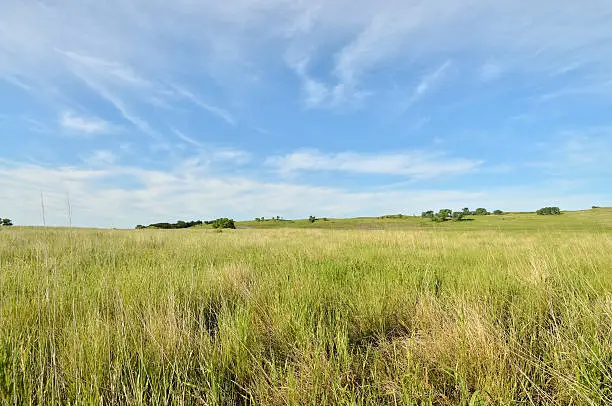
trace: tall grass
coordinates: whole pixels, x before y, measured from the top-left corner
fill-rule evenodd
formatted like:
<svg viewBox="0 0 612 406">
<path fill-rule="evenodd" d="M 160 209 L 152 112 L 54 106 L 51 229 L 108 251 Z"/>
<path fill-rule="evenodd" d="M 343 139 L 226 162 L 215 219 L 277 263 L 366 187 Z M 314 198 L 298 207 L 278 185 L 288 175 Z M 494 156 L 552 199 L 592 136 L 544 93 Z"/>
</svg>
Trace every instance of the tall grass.
<svg viewBox="0 0 612 406">
<path fill-rule="evenodd" d="M 612 402 L 612 234 L 608 232 L 509 232 L 497 231 L 443 232 L 433 229 L 405 231 L 243 230 L 215 233 L 203 230 L 157 231 L 106 231 L 15 228 L 0 231 L 0 401 L 5 404 L 435 404 L 604 404 Z"/>
</svg>

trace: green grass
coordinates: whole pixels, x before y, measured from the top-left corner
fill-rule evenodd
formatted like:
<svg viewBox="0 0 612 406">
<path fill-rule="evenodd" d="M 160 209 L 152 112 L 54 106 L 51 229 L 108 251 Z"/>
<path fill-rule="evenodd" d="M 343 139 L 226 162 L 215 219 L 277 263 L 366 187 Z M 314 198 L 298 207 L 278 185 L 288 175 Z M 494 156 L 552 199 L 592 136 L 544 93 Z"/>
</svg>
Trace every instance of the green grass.
<svg viewBox="0 0 612 406">
<path fill-rule="evenodd" d="M 543 216 L 532 213 L 507 213 L 503 215 L 471 216 L 460 222 L 451 222 L 437 223 L 425 218 L 413 216 L 405 216 L 397 218 L 363 217 L 359 218 L 339 219 L 330 218 L 326 220 L 320 219 L 313 223 L 306 219 L 294 220 L 267 220 L 263 222 L 251 221 L 236 222 L 237 228 L 254 228 L 259 229 L 282 228 L 360 229 L 447 228 L 457 231 L 493 229 L 527 231 L 550 230 L 582 230 L 591 231 L 599 229 L 603 230 L 612 228 L 612 208 L 601 208 L 591 210 L 563 212 L 560 216 Z"/>
<path fill-rule="evenodd" d="M 435 224 L 417 219 L 362 219 L 288 223 L 302 228 L 224 230 L 221 234 L 205 229 L 135 231 L 16 228 L 0 229 L 0 403 L 5 404 L 413 404 L 558 404 L 591 405 L 612 403 L 612 209 L 601 209 L 551 216 L 520 214 L 480 217 L 470 222 Z"/>
</svg>

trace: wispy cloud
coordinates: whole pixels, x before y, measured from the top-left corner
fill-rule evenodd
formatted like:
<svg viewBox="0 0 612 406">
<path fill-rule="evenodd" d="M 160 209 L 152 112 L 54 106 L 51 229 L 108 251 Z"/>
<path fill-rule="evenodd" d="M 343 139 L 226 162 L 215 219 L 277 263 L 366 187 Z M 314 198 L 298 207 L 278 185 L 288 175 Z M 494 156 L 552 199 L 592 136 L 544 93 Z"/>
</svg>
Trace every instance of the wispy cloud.
<svg viewBox="0 0 612 406">
<path fill-rule="evenodd" d="M 494 61 L 488 61 L 483 65 L 482 65 L 478 73 L 479 77 L 482 81 L 487 82 L 492 81 L 499 78 L 503 72 L 503 67 L 498 63 Z"/>
<path fill-rule="evenodd" d="M 403 113 L 427 94 L 433 90 L 443 78 L 447 71 L 452 65 L 452 61 L 448 60 L 433 71 L 423 76 L 408 98 L 401 106 L 400 113 Z"/>
<path fill-rule="evenodd" d="M 416 179 L 423 179 L 462 174 L 475 171 L 482 165 L 482 161 L 462 158 L 452 158 L 440 153 L 435 153 L 423 151 L 413 151 L 401 153 L 364 154 L 352 152 L 332 153 L 325 153 L 315 150 L 303 150 L 280 156 L 271 157 L 267 159 L 266 163 L 284 173 L 290 173 L 298 171 L 335 171 L 368 174 L 391 175 L 405 176 Z"/>
<path fill-rule="evenodd" d="M 128 93 L 136 88 L 141 91 L 149 87 L 151 83 L 138 75 L 131 69 L 114 62 L 107 61 L 94 57 L 82 55 L 72 52 L 60 52 L 68 58 L 69 66 L 70 71 L 86 85 L 116 109 L 126 120 L 132 124 L 142 132 L 158 139 L 163 137 L 144 119 L 132 112 L 123 99 L 118 93 L 127 91 Z"/>
<path fill-rule="evenodd" d="M 72 111 L 66 111 L 61 114 L 58 121 L 61 128 L 70 133 L 85 134 L 85 135 L 106 134 L 114 131 L 114 127 L 108 122 L 96 117 L 92 117 L 82 116 Z"/>
<path fill-rule="evenodd" d="M 117 155 L 111 151 L 107 150 L 97 150 L 92 153 L 84 158 L 83 161 L 87 164 L 95 166 L 104 166 L 111 165 L 116 163 L 118 159 Z"/>
<path fill-rule="evenodd" d="M 180 86 L 174 85 L 171 87 L 181 96 L 189 100 L 201 108 L 218 117 L 222 119 L 228 123 L 228 124 L 235 125 L 236 121 L 232 114 L 226 110 L 216 106 L 206 103 L 190 91 Z"/>
<path fill-rule="evenodd" d="M 197 147 L 203 147 L 203 144 L 190 137 L 179 131 L 175 129 L 172 129 L 172 130 L 178 138 L 190 145 Z"/>
</svg>

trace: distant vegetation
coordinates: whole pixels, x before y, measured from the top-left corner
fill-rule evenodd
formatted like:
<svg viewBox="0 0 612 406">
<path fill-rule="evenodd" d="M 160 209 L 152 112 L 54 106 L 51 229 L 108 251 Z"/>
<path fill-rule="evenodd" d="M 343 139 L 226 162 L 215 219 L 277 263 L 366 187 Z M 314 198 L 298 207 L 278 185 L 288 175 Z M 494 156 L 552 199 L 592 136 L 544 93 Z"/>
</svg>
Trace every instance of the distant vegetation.
<svg viewBox="0 0 612 406">
<path fill-rule="evenodd" d="M 175 223 L 168 223 L 164 222 L 151 224 L 147 226 L 139 225 L 136 226 L 136 229 L 152 228 L 163 229 L 181 229 L 193 227 L 199 225 L 203 225 L 201 224 L 205 223 L 199 220 L 197 221 L 191 221 L 187 222 L 183 221 L 178 221 Z M 210 224 L 213 222 L 206 222 L 206 224 Z"/>
<path fill-rule="evenodd" d="M 234 220 L 226 218 L 218 218 L 220 219 L 205 221 L 198 220 L 196 221 L 178 221 L 175 223 L 168 223 L 164 222 L 151 224 L 147 226 L 139 225 L 136 226 L 136 229 L 144 229 L 148 228 L 161 229 L 182 229 L 189 228 L 202 225 L 212 225 L 215 229 L 228 228 L 235 228 Z"/>
<path fill-rule="evenodd" d="M 467 216 L 474 216 L 487 215 L 491 214 L 486 208 L 478 208 L 473 211 L 466 207 L 459 211 L 453 211 L 450 209 L 440 209 L 437 214 L 432 210 L 424 211 L 421 215 L 422 217 L 432 219 L 430 220 L 438 222 L 451 221 L 462 221 Z M 498 215 L 502 215 L 503 211 L 499 210 L 495 210 L 493 214 Z"/>
<path fill-rule="evenodd" d="M 13 224 L 11 220 L 7 218 L 0 218 L 0 226 L 13 226 Z"/>
<path fill-rule="evenodd" d="M 541 215 L 560 215 L 561 213 L 559 207 L 545 207 L 536 211 L 536 214 Z"/>
<path fill-rule="evenodd" d="M 274 217 L 267 219 L 264 217 L 259 217 L 255 218 L 255 221 L 259 222 L 272 221 L 290 221 L 284 219 L 279 216 L 275 216 L 277 217 Z"/>
<path fill-rule="evenodd" d="M 402 219 L 408 217 L 408 216 L 401 214 L 396 214 L 392 215 L 384 215 L 379 218 L 381 219 Z"/>
<path fill-rule="evenodd" d="M 235 224 L 233 219 L 225 218 L 221 218 L 214 220 L 212 223 L 213 228 L 218 229 L 236 229 Z"/>
</svg>

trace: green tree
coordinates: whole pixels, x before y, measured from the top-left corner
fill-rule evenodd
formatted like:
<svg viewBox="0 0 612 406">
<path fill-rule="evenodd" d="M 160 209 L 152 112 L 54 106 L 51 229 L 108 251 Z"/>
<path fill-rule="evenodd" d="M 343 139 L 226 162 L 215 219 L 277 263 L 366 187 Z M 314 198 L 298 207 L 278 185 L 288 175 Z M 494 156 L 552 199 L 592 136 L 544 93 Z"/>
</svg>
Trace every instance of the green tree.
<svg viewBox="0 0 612 406">
<path fill-rule="evenodd" d="M 461 212 L 457 211 L 452 213 L 452 220 L 455 221 L 460 221 L 462 220 L 464 216 L 464 212 L 462 210 Z"/>
<path fill-rule="evenodd" d="M 235 224 L 233 219 L 225 218 L 220 218 L 213 221 L 212 225 L 214 229 L 236 229 Z"/>
<path fill-rule="evenodd" d="M 421 216 L 425 218 L 433 218 L 434 214 L 434 211 L 432 210 L 427 210 L 429 211 L 424 211 Z"/>
<path fill-rule="evenodd" d="M 559 207 L 545 207 L 536 211 L 536 214 L 541 215 L 560 215 L 561 213 Z"/>
<path fill-rule="evenodd" d="M 446 219 L 453 216 L 452 215 L 453 211 L 450 209 L 441 209 L 440 211 L 439 209 L 438 216 L 439 216 L 445 219 Z"/>
<path fill-rule="evenodd" d="M 472 215 L 471 214 L 471 212 L 469 208 L 466 207 L 462 209 L 462 212 L 464 216 Z"/>
<path fill-rule="evenodd" d="M 496 215 L 501 215 L 505 213 L 501 210 L 498 209 L 494 211 L 493 214 Z"/>
<path fill-rule="evenodd" d="M 3 226 L 12 226 L 13 224 L 11 220 L 7 218 L 3 218 L 5 219 L 1 219 L 1 223 L 0 224 Z"/>
<path fill-rule="evenodd" d="M 317 220 L 315 216 L 309 216 L 309 220 L 311 224 L 312 223 L 316 222 L 316 220 Z"/>
<path fill-rule="evenodd" d="M 474 215 L 488 215 L 489 213 L 486 208 L 477 208 L 474 213 Z"/>
</svg>

